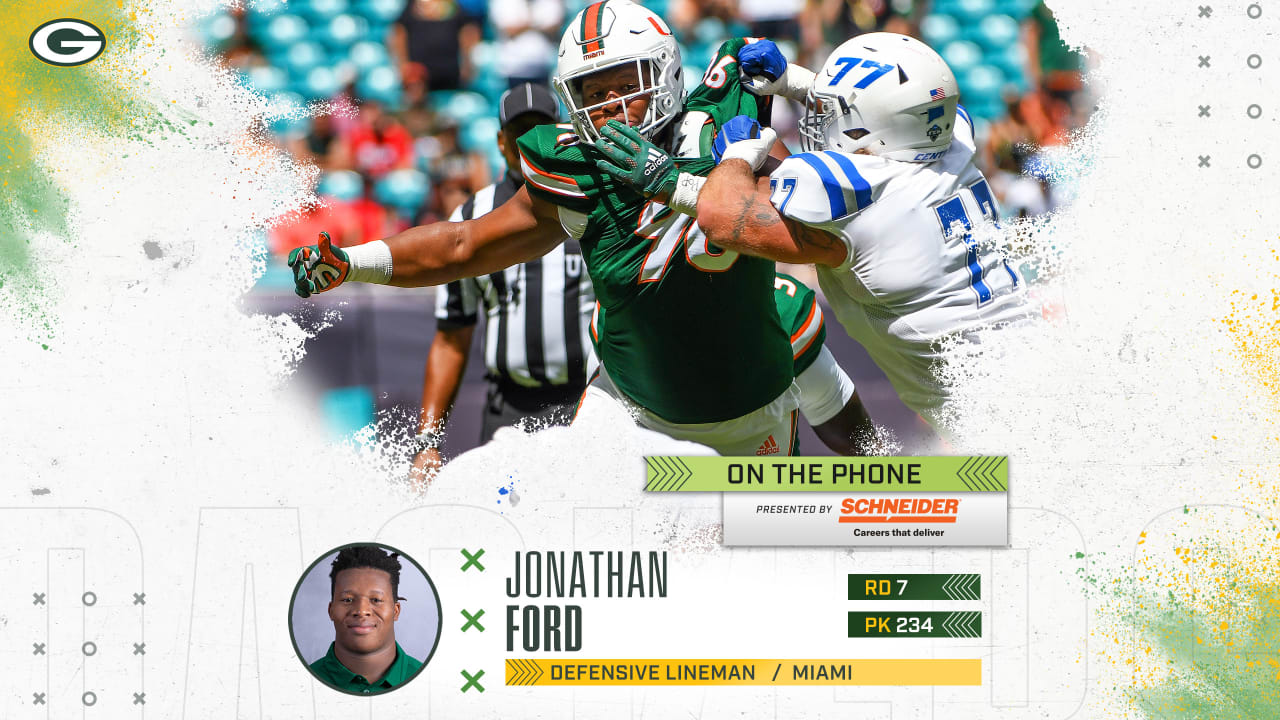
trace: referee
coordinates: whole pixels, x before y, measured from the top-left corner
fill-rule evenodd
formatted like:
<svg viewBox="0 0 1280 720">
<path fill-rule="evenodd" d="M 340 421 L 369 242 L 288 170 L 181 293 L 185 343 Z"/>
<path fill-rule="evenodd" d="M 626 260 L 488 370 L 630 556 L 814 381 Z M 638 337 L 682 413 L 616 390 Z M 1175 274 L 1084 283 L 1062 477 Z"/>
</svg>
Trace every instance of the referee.
<svg viewBox="0 0 1280 720">
<path fill-rule="evenodd" d="M 588 334 L 595 298 L 577 240 L 567 237 L 564 242 L 542 258 L 481 277 L 452 282 L 436 292 L 437 329 L 426 362 L 422 403 L 411 478 L 416 483 L 427 483 L 443 463 L 439 450 L 448 416 L 461 383 L 480 311 L 485 315 L 484 357 L 489 385 L 483 416 L 481 443 L 490 441 L 496 429 L 530 418 L 549 424 L 567 424 L 588 379 L 588 362 L 594 363 Z M 498 144 L 508 167 L 502 181 L 482 189 L 464 203 L 449 220 L 456 222 L 481 217 L 513 196 L 523 185 L 516 140 L 534 126 L 557 122 L 558 103 L 545 86 L 525 82 L 505 92 L 500 99 Z"/>
</svg>

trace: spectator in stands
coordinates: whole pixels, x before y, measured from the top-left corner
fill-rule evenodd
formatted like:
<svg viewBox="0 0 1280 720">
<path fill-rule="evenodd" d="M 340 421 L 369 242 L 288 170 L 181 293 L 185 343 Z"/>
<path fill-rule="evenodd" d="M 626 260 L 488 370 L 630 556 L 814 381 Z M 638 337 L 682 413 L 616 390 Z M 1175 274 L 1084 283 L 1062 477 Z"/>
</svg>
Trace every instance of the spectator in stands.
<svg viewBox="0 0 1280 720">
<path fill-rule="evenodd" d="M 552 64 L 557 56 L 557 45 L 564 20 L 564 0 L 491 0 L 489 17 L 498 35 L 497 70 L 507 80 L 510 87 L 526 82 L 548 84 Z"/>
<path fill-rule="evenodd" d="M 420 487 L 430 480 L 441 465 L 440 446 L 447 416 L 455 400 L 468 359 L 473 333 L 482 309 L 486 319 L 484 354 L 490 387 L 484 407 L 481 442 L 487 442 L 498 428 L 533 418 L 547 423 L 568 424 L 575 404 L 586 385 L 591 354 L 588 330 L 596 299 L 577 242 L 569 239 L 542 258 L 486 276 L 450 283 L 437 291 L 437 329 L 426 363 L 422 403 L 411 480 Z M 516 139 L 536 125 L 554 122 L 559 110 L 555 99 L 543 85 L 527 84 L 508 90 L 500 100 L 498 144 L 507 163 L 507 174 L 497 183 L 480 190 L 452 215 L 454 221 L 474 219 L 501 205 L 523 186 Z"/>
<path fill-rule="evenodd" d="M 465 177 L 465 192 L 469 194 L 488 184 L 490 177 L 488 164 L 483 155 L 462 148 L 459 123 L 456 118 L 446 113 L 436 113 L 433 132 L 417 139 L 413 148 L 418 164 L 428 168 L 433 183 L 439 185 Z"/>
<path fill-rule="evenodd" d="M 413 97 L 425 97 L 425 90 L 450 90 L 462 88 L 471 75 L 469 60 L 471 50 L 482 37 L 478 19 L 467 14 L 456 0 L 409 0 L 401 16 L 393 26 L 387 45 L 400 66 L 401 75 Z"/>
<path fill-rule="evenodd" d="M 300 160 L 310 162 L 324 170 L 348 170 L 354 168 L 347 140 L 341 134 L 332 114 L 325 112 L 312 118 L 309 129 L 305 137 L 296 139 L 289 144 L 289 149 L 292 155 Z"/>
<path fill-rule="evenodd" d="M 386 113 L 380 103 L 373 101 L 361 102 L 357 123 L 346 138 L 355 169 L 370 178 L 376 180 L 392 170 L 411 167 L 413 162 L 413 139 L 401 123 L 393 116 Z"/>
</svg>

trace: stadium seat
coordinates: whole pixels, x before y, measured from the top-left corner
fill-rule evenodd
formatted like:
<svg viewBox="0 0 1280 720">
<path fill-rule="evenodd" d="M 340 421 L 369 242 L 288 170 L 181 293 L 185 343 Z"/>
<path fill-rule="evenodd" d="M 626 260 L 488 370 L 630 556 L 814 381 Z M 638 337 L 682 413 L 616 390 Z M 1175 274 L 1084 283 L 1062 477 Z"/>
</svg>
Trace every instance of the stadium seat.
<svg viewBox="0 0 1280 720">
<path fill-rule="evenodd" d="M 1013 83 L 1021 91 L 1026 91 L 1030 86 L 1030 80 L 1027 69 L 1027 60 L 1025 47 L 1019 44 L 1014 44 L 997 53 L 987 55 L 987 62 L 999 68 L 1005 76 L 1007 82 Z"/>
<path fill-rule="evenodd" d="M 398 110 L 401 104 L 402 96 L 401 80 L 398 73 L 391 66 L 381 66 L 372 69 L 361 75 L 356 84 L 356 93 L 362 98 L 376 101 L 381 103 L 391 110 Z"/>
<path fill-rule="evenodd" d="M 274 118 L 270 122 L 270 130 L 279 135 L 294 135 L 305 134 L 310 125 L 310 120 L 306 113 L 305 99 L 297 93 L 282 90 L 269 96 L 268 104 L 269 114 Z"/>
<path fill-rule="evenodd" d="M 246 74 L 246 79 L 249 85 L 256 91 L 265 95 L 270 95 L 287 89 L 288 81 L 288 74 L 281 68 L 274 66 L 256 66 L 249 69 Z"/>
<path fill-rule="evenodd" d="M 976 25 L 985 17 L 995 12 L 995 0 L 957 0 L 953 12 L 964 25 Z"/>
<path fill-rule="evenodd" d="M 304 16 L 315 26 L 321 26 L 330 19 L 348 11 L 348 0 L 290 0 L 289 6 Z"/>
<path fill-rule="evenodd" d="M 225 12 L 217 12 L 201 21 L 199 27 L 204 44 L 220 51 L 235 34 L 236 30 L 236 20 Z"/>
<path fill-rule="evenodd" d="M 500 127 L 500 123 L 497 117 L 478 117 L 463 125 L 459 140 L 463 148 L 472 152 L 486 152 L 488 148 L 496 146 L 496 137 Z"/>
<path fill-rule="evenodd" d="M 495 115 L 489 103 L 484 96 L 474 92 L 464 91 L 445 91 L 432 93 L 431 98 L 433 106 L 437 111 L 443 113 L 456 120 L 461 125 L 465 125 L 479 118 L 491 117 Z"/>
<path fill-rule="evenodd" d="M 361 41 L 352 45 L 346 55 L 359 72 L 366 72 L 376 67 L 390 64 L 390 59 L 386 46 L 381 43 L 370 41 Z"/>
<path fill-rule="evenodd" d="M 370 21 L 371 25 L 375 27 L 384 27 L 396 21 L 403 11 L 406 5 L 406 0 L 357 0 L 352 8 L 353 11 L 358 13 Z"/>
<path fill-rule="evenodd" d="M 390 172 L 375 184 L 374 196 L 381 203 L 393 208 L 407 219 L 412 219 L 428 198 L 430 186 L 427 176 L 418 170 L 410 169 L 403 169 Z"/>
<path fill-rule="evenodd" d="M 278 54 L 287 50 L 292 44 L 306 40 L 310 32 L 309 28 L 305 20 L 297 15 L 287 14 L 273 16 L 262 30 L 258 39 L 267 55 Z"/>
<path fill-rule="evenodd" d="M 369 37 L 369 22 L 361 16 L 348 14 L 339 14 L 330 19 L 322 25 L 317 33 L 320 40 L 330 47 L 344 51 L 355 43 Z"/>
<path fill-rule="evenodd" d="M 1039 0 L 997 0 L 996 8 L 998 12 L 1008 15 L 1018 20 L 1025 19 L 1039 2 Z"/>
<path fill-rule="evenodd" d="M 978 43 L 990 52 L 1000 51 L 1020 41 L 1020 28 L 1016 20 L 1007 15 L 995 14 L 983 18 L 978 27 L 978 31 L 975 37 Z"/>
<path fill-rule="evenodd" d="M 996 118 L 1004 113 L 1004 105 L 1000 95 L 1004 84 L 1004 77 L 1000 70 L 989 65 L 977 65 L 964 74 L 960 79 L 962 101 L 965 107 L 972 115 L 988 118 Z"/>
<path fill-rule="evenodd" d="M 960 33 L 959 25 L 955 18 L 949 15 L 939 14 L 934 13 L 927 16 L 921 22 L 920 29 L 921 39 L 927 44 L 935 48 L 945 47 L 949 43 L 959 39 Z"/>
<path fill-rule="evenodd" d="M 245 14 L 247 23 L 251 30 L 258 27 L 264 27 L 276 16 L 289 11 L 284 0 L 257 0 L 256 2 L 248 3 Z"/>
<path fill-rule="evenodd" d="M 982 61 L 982 52 L 980 47 L 972 42 L 960 40 L 952 42 L 942 48 L 940 54 L 952 69 L 958 78 L 962 76 Z"/>
<path fill-rule="evenodd" d="M 302 78 L 314 68 L 327 64 L 328 56 L 322 47 L 316 43 L 307 41 L 295 43 L 289 46 L 282 60 L 282 64 L 294 78 Z"/>
<path fill-rule="evenodd" d="M 318 66 L 309 70 L 297 87 L 298 92 L 310 100 L 327 100 L 338 94 L 342 87 L 341 80 L 333 68 L 326 66 Z"/>
<path fill-rule="evenodd" d="M 363 180 L 358 173 L 348 170 L 326 171 L 322 176 L 317 188 L 317 194 L 332 197 L 347 202 L 355 201 L 363 195 Z"/>
</svg>

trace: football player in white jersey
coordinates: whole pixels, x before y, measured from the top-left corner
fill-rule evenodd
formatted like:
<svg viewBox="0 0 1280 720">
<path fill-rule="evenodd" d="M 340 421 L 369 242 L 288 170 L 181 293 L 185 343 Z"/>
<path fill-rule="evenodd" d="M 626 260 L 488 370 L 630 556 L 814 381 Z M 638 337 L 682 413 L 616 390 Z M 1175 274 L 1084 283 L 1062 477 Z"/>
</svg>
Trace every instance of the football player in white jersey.
<svg viewBox="0 0 1280 720">
<path fill-rule="evenodd" d="M 821 287 L 847 332 L 864 346 L 907 406 L 937 425 L 949 391 L 936 375 L 940 339 L 992 324 L 1019 320 L 1028 316 L 1024 280 L 995 248 L 980 247 L 974 231 L 983 223 L 999 221 L 996 202 L 986 180 L 974 163 L 976 149 L 972 122 L 958 103 L 958 85 L 951 70 L 939 55 L 919 40 L 893 33 L 872 33 L 853 38 L 836 49 L 813 79 L 800 127 L 804 152 L 785 159 L 768 177 L 756 178 L 775 135 L 735 121 L 727 122 L 716 143 L 726 147 L 724 158 L 701 189 L 697 205 L 699 224 L 715 246 L 792 263 L 815 262 Z"/>
</svg>

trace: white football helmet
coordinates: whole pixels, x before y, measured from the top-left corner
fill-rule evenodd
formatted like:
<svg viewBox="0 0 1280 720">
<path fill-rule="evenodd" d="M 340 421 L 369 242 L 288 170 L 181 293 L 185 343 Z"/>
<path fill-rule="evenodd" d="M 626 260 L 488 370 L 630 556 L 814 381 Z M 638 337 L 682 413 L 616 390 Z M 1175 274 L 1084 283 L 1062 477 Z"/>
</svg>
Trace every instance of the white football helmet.
<svg viewBox="0 0 1280 720">
<path fill-rule="evenodd" d="M 575 17 L 562 36 L 556 72 L 553 82 L 556 91 L 569 110 L 570 117 L 580 137 L 591 142 L 599 137 L 588 113 L 602 105 L 626 102 L 645 93 L 651 96 L 646 116 L 636 130 L 646 137 L 651 137 L 682 110 L 684 99 L 681 58 L 678 46 L 667 24 L 655 13 L 628 0 L 604 0 L 588 6 Z M 582 78 L 595 72 L 630 63 L 636 67 L 642 88 L 618 99 L 592 104 L 585 102 L 580 91 Z"/>
<path fill-rule="evenodd" d="M 923 42 L 904 35 L 882 32 L 860 35 L 837 47 L 817 74 L 806 101 L 806 112 L 799 124 L 804 151 L 828 149 L 851 153 L 863 149 L 874 155 L 907 162 L 927 162 L 939 159 L 952 143 L 959 92 L 955 76 L 944 60 Z"/>
</svg>

